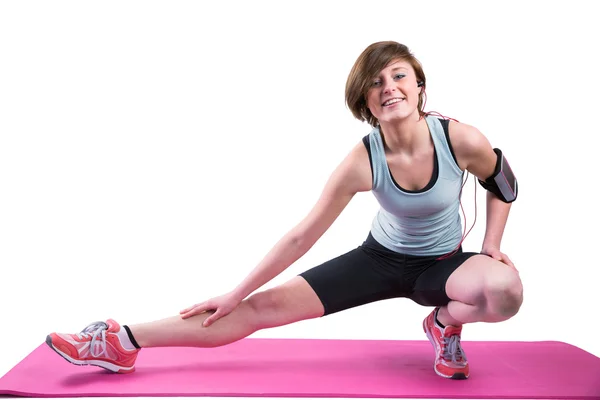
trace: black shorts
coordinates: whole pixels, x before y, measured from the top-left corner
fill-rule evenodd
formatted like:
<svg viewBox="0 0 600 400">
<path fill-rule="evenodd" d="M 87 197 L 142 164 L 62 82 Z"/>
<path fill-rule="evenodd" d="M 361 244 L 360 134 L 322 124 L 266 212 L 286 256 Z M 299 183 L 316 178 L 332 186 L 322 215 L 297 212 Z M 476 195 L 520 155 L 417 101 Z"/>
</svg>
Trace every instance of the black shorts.
<svg viewBox="0 0 600 400">
<path fill-rule="evenodd" d="M 325 315 L 377 301 L 394 298 L 408 298 L 423 306 L 442 306 L 447 304 L 450 300 L 445 291 L 445 285 L 450 275 L 467 259 L 480 253 L 463 252 L 461 248 L 452 256 L 439 260 L 440 256 L 416 256 L 402 254 L 386 248 L 380 244 L 370 234 L 364 243 L 355 249 L 300 274 L 311 286 L 320 299 L 325 309 Z"/>
</svg>

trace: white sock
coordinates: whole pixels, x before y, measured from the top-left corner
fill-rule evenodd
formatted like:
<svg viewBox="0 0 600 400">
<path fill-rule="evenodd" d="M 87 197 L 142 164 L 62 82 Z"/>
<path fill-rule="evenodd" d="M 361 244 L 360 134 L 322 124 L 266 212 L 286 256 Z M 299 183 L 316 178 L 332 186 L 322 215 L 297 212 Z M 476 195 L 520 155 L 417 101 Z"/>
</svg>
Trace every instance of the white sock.
<svg viewBox="0 0 600 400">
<path fill-rule="evenodd" d="M 136 348 L 131 341 L 129 337 L 127 332 L 124 327 L 121 327 L 119 331 L 118 330 L 117 335 L 124 349 L 129 350 L 136 350 Z"/>
</svg>

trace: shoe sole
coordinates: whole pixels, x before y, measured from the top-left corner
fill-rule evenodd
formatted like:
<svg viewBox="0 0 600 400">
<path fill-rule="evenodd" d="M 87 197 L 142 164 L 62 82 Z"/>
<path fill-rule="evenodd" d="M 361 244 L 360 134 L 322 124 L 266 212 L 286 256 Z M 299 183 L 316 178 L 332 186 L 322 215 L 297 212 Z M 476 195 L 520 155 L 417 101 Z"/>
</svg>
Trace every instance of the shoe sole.
<svg viewBox="0 0 600 400">
<path fill-rule="evenodd" d="M 451 376 L 445 375 L 441 373 L 435 368 L 435 363 L 434 365 L 434 372 L 438 375 L 444 378 L 452 379 L 457 380 L 464 380 L 468 378 L 468 376 L 463 373 L 455 373 Z M 429 330 L 428 330 L 424 320 L 423 325 L 423 329 L 425 333 L 433 347 L 435 356 L 437 357 L 437 347 L 435 342 Z"/>
<path fill-rule="evenodd" d="M 74 359 L 70 357 L 66 354 L 62 352 L 53 345 L 51 336 L 49 334 L 46 339 L 46 344 L 59 355 L 67 361 L 74 365 L 81 366 L 85 366 L 90 365 L 99 367 L 107 370 L 114 373 L 118 373 L 122 374 L 131 373 L 135 371 L 135 366 L 127 368 L 120 366 L 104 361 L 95 360 L 91 360 L 83 361 Z"/>
</svg>

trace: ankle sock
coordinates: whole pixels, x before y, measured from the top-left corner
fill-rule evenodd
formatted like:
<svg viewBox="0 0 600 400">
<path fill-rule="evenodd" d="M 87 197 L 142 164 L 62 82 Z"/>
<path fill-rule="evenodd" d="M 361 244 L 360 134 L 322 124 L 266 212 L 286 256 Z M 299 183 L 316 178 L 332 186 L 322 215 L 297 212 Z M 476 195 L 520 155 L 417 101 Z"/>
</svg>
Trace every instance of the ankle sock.
<svg viewBox="0 0 600 400">
<path fill-rule="evenodd" d="M 128 326 L 123 325 L 117 334 L 122 345 L 126 350 L 133 350 L 140 349 L 140 347 L 135 340 L 132 333 Z"/>
<path fill-rule="evenodd" d="M 442 329 L 445 328 L 445 324 L 444 326 L 439 320 L 438 317 L 439 309 L 437 310 L 436 311 L 434 315 L 435 319 L 435 321 Z"/>
<path fill-rule="evenodd" d="M 445 325 L 444 325 L 438 320 L 437 315 L 436 313 L 435 321 L 441 328 L 445 328 Z"/>
</svg>

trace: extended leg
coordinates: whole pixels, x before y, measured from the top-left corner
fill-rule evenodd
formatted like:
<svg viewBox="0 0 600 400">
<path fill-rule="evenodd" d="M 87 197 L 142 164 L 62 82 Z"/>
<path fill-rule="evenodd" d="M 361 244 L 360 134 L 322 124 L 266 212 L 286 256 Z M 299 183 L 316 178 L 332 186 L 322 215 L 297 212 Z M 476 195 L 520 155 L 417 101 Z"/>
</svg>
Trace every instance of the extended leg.
<svg viewBox="0 0 600 400">
<path fill-rule="evenodd" d="M 208 314 L 199 315 L 185 320 L 177 316 L 153 322 L 129 326 L 135 341 L 140 347 L 213 347 L 225 345 L 241 339 L 260 329 L 264 329 L 283 325 L 306 319 L 322 316 L 325 308 L 309 284 L 301 277 L 295 277 L 283 285 L 252 295 L 234 310 L 208 327 L 202 325 Z M 125 330 L 114 320 L 92 323 L 78 334 L 51 333 L 46 341 L 49 346 L 64 358 L 72 363 L 80 365 L 95 365 L 114 372 L 125 373 L 134 372 L 137 355 L 140 350 L 128 345 L 129 337 Z"/>
<path fill-rule="evenodd" d="M 184 320 L 180 316 L 176 316 L 153 322 L 129 326 L 140 347 L 167 347 L 174 346 L 197 347 L 216 347 L 231 343 L 248 336 L 256 331 L 288 324 L 302 320 L 319 317 L 324 314 L 323 306 L 314 291 L 302 277 L 294 277 L 285 284 L 253 295 L 243 302 L 229 314 L 208 327 L 203 327 L 202 324 L 209 314 L 202 314 Z"/>
</svg>

